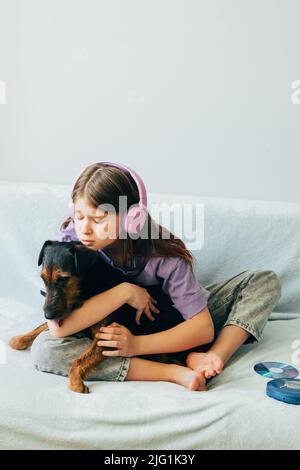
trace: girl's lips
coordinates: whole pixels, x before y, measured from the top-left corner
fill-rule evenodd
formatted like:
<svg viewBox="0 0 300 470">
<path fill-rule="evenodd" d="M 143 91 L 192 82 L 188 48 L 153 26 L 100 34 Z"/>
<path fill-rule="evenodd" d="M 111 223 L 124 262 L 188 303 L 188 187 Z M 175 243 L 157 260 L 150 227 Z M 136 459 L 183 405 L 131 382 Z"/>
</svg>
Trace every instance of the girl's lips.
<svg viewBox="0 0 300 470">
<path fill-rule="evenodd" d="M 82 243 L 87 244 L 91 244 L 94 242 L 92 241 L 86 240 L 82 240 Z"/>
</svg>

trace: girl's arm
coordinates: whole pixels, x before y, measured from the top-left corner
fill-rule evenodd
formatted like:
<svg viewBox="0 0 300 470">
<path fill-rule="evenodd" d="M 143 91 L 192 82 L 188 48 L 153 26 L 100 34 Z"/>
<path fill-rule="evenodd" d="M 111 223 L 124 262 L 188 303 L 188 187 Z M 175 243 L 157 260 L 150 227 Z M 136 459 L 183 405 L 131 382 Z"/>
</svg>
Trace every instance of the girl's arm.
<svg viewBox="0 0 300 470">
<path fill-rule="evenodd" d="M 90 326 L 100 321 L 122 306 L 123 304 L 127 303 L 130 290 L 128 287 L 128 283 L 124 282 L 104 292 L 87 299 L 81 307 L 72 311 L 70 315 L 64 320 L 62 326 L 58 326 L 55 321 L 51 320 L 47 321 L 50 334 L 51 337 L 55 338 L 59 338 L 71 335 L 85 329 Z"/>
<path fill-rule="evenodd" d="M 142 355 L 177 352 L 186 350 L 205 344 L 210 343 L 214 338 L 214 325 L 208 308 L 207 307 L 201 311 L 190 319 L 186 320 L 172 328 L 161 332 L 147 335 L 135 336 L 137 350 L 136 355 Z"/>
</svg>

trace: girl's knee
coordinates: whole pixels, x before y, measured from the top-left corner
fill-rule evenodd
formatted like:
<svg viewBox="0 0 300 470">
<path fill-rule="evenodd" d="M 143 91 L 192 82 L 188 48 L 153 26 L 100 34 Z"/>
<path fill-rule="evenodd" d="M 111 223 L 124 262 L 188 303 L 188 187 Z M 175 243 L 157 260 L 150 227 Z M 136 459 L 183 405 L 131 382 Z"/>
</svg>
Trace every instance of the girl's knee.
<svg viewBox="0 0 300 470">
<path fill-rule="evenodd" d="M 36 337 L 32 344 L 31 349 L 31 357 L 34 364 L 36 368 L 40 369 L 40 366 L 41 368 L 44 361 L 45 354 L 46 355 L 48 355 L 48 339 L 50 338 L 50 334 L 48 330 L 45 330 Z"/>
<path fill-rule="evenodd" d="M 265 281 L 266 281 L 269 294 L 273 297 L 274 297 L 274 301 L 277 303 L 281 296 L 281 291 L 282 287 L 280 279 L 276 272 L 272 270 L 267 270 L 263 271 L 265 277 Z"/>
<path fill-rule="evenodd" d="M 263 299 L 263 308 L 259 309 L 260 313 L 257 317 L 258 321 L 260 324 L 260 334 L 265 326 L 267 321 L 272 313 L 279 300 L 281 296 L 281 282 L 279 276 L 274 271 L 270 270 L 259 270 L 255 272 L 257 276 L 257 283 L 259 283 L 260 290 L 260 294 L 259 299 Z"/>
<path fill-rule="evenodd" d="M 35 368 L 42 371 L 46 371 L 50 370 L 56 366 L 63 357 L 64 353 L 63 348 L 58 347 L 62 345 L 64 338 L 55 339 L 50 336 L 49 330 L 45 330 L 36 337 L 32 344 L 31 349 L 31 357 L 34 364 Z"/>
</svg>

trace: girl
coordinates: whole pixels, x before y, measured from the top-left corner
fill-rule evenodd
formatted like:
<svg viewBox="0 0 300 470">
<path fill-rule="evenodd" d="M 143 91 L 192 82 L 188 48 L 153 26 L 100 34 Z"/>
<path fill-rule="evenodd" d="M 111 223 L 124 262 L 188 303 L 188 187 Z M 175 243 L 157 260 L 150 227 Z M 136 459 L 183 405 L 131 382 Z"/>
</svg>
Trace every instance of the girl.
<svg viewBox="0 0 300 470">
<path fill-rule="evenodd" d="M 87 349 L 91 340 L 79 332 L 101 320 L 102 325 L 97 336 L 99 345 L 116 348 L 102 352 L 107 357 L 87 380 L 136 381 L 168 381 L 180 384 L 192 391 L 206 391 L 206 380 L 221 372 L 226 362 L 242 344 L 261 340 L 263 330 L 268 318 L 281 295 L 281 284 L 275 272 L 270 270 L 244 271 L 229 279 L 204 287 L 196 280 L 193 268 L 193 258 L 183 242 L 154 221 L 147 210 L 144 227 L 150 235 L 155 234 L 152 238 L 142 237 L 142 231 L 135 237 L 121 237 L 124 213 L 119 206 L 119 196 L 127 197 L 128 209 L 141 201 L 143 185 L 138 175 L 127 167 L 109 162 L 103 162 L 88 166 L 75 182 L 72 193 L 73 215 L 61 225 L 62 241 L 79 240 L 89 248 L 98 251 L 102 257 L 116 269 L 122 270 L 131 282 L 125 283 L 89 299 L 78 309 L 71 313 L 60 327 L 53 321 L 48 321 L 49 330 L 39 335 L 32 344 L 31 353 L 37 370 L 68 376 L 72 361 Z M 115 323 L 109 325 L 106 317 L 126 302 L 137 310 L 137 320 L 144 313 L 155 321 L 153 314 L 159 314 L 155 301 L 143 286 L 161 283 L 163 291 L 169 295 L 175 307 L 182 315 L 184 321 L 174 327 L 158 333 L 135 336 L 125 326 Z M 103 210 L 104 205 L 110 205 L 114 210 Z"/>
</svg>

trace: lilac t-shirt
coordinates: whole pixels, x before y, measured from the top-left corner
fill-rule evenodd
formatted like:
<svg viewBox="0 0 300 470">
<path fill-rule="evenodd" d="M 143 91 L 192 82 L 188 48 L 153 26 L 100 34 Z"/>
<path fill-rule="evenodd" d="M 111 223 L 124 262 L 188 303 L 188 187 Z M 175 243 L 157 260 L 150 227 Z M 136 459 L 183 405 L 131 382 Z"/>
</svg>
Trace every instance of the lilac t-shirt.
<svg viewBox="0 0 300 470">
<path fill-rule="evenodd" d="M 169 256 L 153 257 L 147 260 L 142 267 L 138 267 L 130 271 L 126 271 L 115 265 L 113 261 L 103 250 L 99 249 L 98 251 L 102 258 L 109 264 L 116 269 L 118 269 L 136 284 L 143 286 L 158 284 L 162 284 L 162 290 L 170 297 L 173 302 L 173 306 L 180 312 L 185 320 L 190 319 L 206 307 L 210 292 L 199 283 L 196 278 L 192 268 L 185 260 L 178 256 Z M 60 232 L 59 241 L 79 241 L 76 234 L 72 222 L 67 229 Z M 137 259 L 135 256 L 134 261 L 134 266 L 137 266 Z"/>
</svg>

